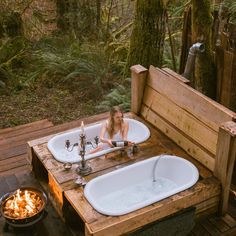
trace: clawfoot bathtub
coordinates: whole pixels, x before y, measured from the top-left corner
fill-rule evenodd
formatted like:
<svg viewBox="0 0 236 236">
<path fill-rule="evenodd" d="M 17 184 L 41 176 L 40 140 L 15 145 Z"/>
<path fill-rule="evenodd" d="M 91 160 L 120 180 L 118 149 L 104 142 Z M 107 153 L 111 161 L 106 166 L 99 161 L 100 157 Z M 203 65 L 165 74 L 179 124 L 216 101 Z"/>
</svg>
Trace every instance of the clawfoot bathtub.
<svg viewBox="0 0 236 236">
<path fill-rule="evenodd" d="M 96 178 L 87 183 L 84 192 L 85 196 L 91 205 L 100 213 L 113 216 L 123 215 L 149 205 L 193 186 L 197 181 L 199 177 L 199 173 L 196 167 L 190 162 L 180 157 L 168 155 L 162 155 L 160 160 L 160 156 L 156 156 L 151 158 L 114 171 L 103 175 Z"/>
<path fill-rule="evenodd" d="M 69 140 L 71 144 L 78 143 L 81 132 L 81 128 L 75 130 L 58 135 L 49 140 L 48 144 L 48 148 L 53 155 L 55 159 L 61 162 L 68 162 L 75 163 L 80 161 L 81 159 L 78 153 L 78 146 L 75 146 L 70 153 L 65 147 L 65 140 Z M 133 119 L 125 118 L 125 119 L 129 124 L 128 140 L 133 142 L 137 144 L 141 143 L 148 139 L 150 135 L 150 132 L 146 125 L 138 121 Z M 100 135 L 100 133 L 102 126 L 102 122 L 100 123 L 85 127 L 84 129 L 86 136 L 86 141 L 93 141 L 95 137 Z M 91 145 L 87 145 L 85 157 L 86 160 L 100 156 L 110 152 L 112 152 L 120 149 L 120 147 L 110 148 L 102 150 L 92 154 L 88 154 L 89 150 L 93 149 Z"/>
</svg>

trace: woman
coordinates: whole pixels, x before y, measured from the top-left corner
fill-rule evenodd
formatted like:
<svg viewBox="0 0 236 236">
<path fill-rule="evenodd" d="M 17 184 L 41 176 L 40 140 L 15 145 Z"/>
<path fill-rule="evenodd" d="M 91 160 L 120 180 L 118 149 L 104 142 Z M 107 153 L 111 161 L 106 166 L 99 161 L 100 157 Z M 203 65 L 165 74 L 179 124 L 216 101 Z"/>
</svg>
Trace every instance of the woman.
<svg viewBox="0 0 236 236">
<path fill-rule="evenodd" d="M 128 122 L 123 120 L 123 112 L 117 105 L 110 110 L 110 114 L 108 120 L 106 120 L 102 126 L 102 129 L 100 135 L 100 140 L 101 142 L 96 149 L 90 151 L 90 154 L 98 151 L 112 147 L 114 147 L 112 143 L 112 141 L 127 141 L 127 136 L 129 128 L 129 126 Z M 129 141 L 128 142 L 128 146 L 131 146 L 133 143 Z"/>
</svg>

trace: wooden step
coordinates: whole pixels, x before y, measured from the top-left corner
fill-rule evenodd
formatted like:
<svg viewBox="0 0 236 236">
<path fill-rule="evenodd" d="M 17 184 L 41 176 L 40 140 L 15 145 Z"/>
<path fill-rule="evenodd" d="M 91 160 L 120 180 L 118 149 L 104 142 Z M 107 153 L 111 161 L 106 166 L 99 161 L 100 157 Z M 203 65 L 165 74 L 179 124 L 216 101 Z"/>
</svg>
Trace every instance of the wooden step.
<svg viewBox="0 0 236 236">
<path fill-rule="evenodd" d="M 0 151 L 0 160 L 4 160 L 9 158 L 23 154 L 25 154 L 27 151 L 27 145 L 25 142 L 24 144 L 14 147 L 5 149 Z"/>
<path fill-rule="evenodd" d="M 20 155 L 5 159 L 6 160 L 1 160 L 0 163 L 0 174 L 5 171 L 20 167 L 21 166 L 27 165 L 31 164 L 27 161 L 27 155 L 26 153 L 21 155 Z"/>
<path fill-rule="evenodd" d="M 35 128 L 30 131 L 28 128 L 26 132 L 23 132 L 25 128 L 22 128 L 21 133 L 21 134 L 11 136 L 8 132 L 9 136 L 10 137 L 5 138 L 4 136 L 0 141 L 0 151 L 6 149 L 24 144 L 28 143 L 26 142 L 40 137 L 42 137 L 44 134 L 44 130 L 51 129 L 49 128 L 53 126 L 48 124 L 47 123 L 47 127 L 41 127 L 37 125 Z M 16 130 L 19 131 L 21 130 Z"/>
<path fill-rule="evenodd" d="M 30 133 L 33 131 L 39 130 L 42 129 L 53 126 L 53 124 L 52 122 L 47 120 L 48 119 L 44 119 L 42 120 L 41 120 L 26 124 L 13 127 L 6 128 L 4 129 L 0 129 L 0 137 L 3 139 L 13 137 L 24 134 L 29 133 Z"/>
<path fill-rule="evenodd" d="M 20 166 L 12 169 L 7 170 L 3 172 L 0 172 L 0 176 L 4 176 L 7 177 L 9 175 L 15 174 L 23 172 L 30 172 L 31 170 L 31 166 L 29 165 L 22 165 L 24 166 Z"/>
</svg>

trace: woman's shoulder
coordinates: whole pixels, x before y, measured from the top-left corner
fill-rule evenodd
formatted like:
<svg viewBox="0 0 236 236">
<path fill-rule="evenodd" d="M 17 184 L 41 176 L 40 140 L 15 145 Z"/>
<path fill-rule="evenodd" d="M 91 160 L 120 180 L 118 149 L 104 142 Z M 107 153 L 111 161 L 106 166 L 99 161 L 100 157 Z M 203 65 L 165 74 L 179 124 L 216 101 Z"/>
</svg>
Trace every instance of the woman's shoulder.
<svg viewBox="0 0 236 236">
<path fill-rule="evenodd" d="M 104 125 L 102 126 L 107 128 L 109 123 L 109 121 L 107 120 L 105 120 L 102 125 Z"/>
</svg>

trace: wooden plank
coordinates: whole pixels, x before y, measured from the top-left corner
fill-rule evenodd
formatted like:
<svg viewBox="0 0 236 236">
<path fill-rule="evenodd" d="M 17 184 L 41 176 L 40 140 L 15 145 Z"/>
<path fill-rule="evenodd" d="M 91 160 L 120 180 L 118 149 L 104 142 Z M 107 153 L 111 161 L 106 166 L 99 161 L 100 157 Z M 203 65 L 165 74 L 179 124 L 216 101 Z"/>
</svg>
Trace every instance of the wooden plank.
<svg viewBox="0 0 236 236">
<path fill-rule="evenodd" d="M 60 214 L 62 212 L 63 202 L 63 192 L 60 186 L 55 179 L 52 174 L 49 173 L 48 176 L 48 183 L 49 189 L 51 193 L 52 194 L 53 194 L 56 200 L 55 201 L 57 210 Z"/>
<path fill-rule="evenodd" d="M 231 87 L 232 79 L 232 75 L 233 61 L 234 55 L 233 53 L 228 51 L 224 51 L 224 68 L 222 81 L 221 92 L 221 96 L 220 103 L 229 108 L 230 106 Z"/>
<path fill-rule="evenodd" d="M 23 134 L 30 133 L 30 132 L 46 128 L 54 126 L 52 122 L 47 120 L 48 119 L 44 119 L 42 120 L 36 121 L 31 123 L 23 124 L 25 125 L 20 125 L 13 127 L 2 129 L 0 129 L 0 139 L 1 137 L 5 139 L 8 138 L 18 136 Z"/>
<path fill-rule="evenodd" d="M 230 109 L 235 112 L 236 112 L 236 52 L 234 52 L 233 62 L 232 69 L 231 85 L 230 100 Z"/>
<path fill-rule="evenodd" d="M 212 155 L 205 150 L 201 147 L 192 141 L 182 133 L 172 126 L 165 120 L 163 119 L 151 110 L 149 109 L 145 106 L 144 107 L 143 105 L 141 114 L 144 116 L 147 121 L 148 121 L 164 133 L 181 147 L 189 154 L 205 166 L 212 171 L 214 170 L 215 161 Z"/>
<path fill-rule="evenodd" d="M 212 197 L 206 200 L 205 199 L 201 202 L 195 205 L 196 209 L 195 215 L 196 214 L 200 214 L 198 213 L 206 211 L 210 208 L 214 206 L 218 206 L 219 204 L 220 199 L 220 195 L 219 192 L 216 196 L 212 196 Z"/>
<path fill-rule="evenodd" d="M 222 82 L 223 78 L 224 62 L 224 51 L 222 47 L 218 46 L 216 48 L 216 65 L 217 81 L 217 101 L 220 102 L 221 102 Z"/>
<path fill-rule="evenodd" d="M 232 176 L 235 159 L 236 153 L 236 123 L 232 121 L 230 121 L 225 123 L 220 127 L 217 148 L 217 152 L 215 164 L 214 174 L 220 181 L 222 185 L 222 202 L 221 206 L 220 211 L 221 214 L 225 214 L 227 210 L 230 187 Z"/>
<path fill-rule="evenodd" d="M 196 224 L 196 225 L 193 229 L 192 231 L 195 236 L 209 236 L 209 234 L 206 230 L 201 224 Z"/>
<path fill-rule="evenodd" d="M 236 227 L 235 227 L 231 229 L 226 232 L 225 232 L 223 236 L 235 236 L 236 234 Z"/>
<path fill-rule="evenodd" d="M 92 159 L 89 161 L 90 167 L 91 165 L 92 170 L 91 174 L 98 172 L 102 170 L 105 170 L 112 167 L 126 163 L 131 161 L 131 159 L 126 155 L 122 157 L 118 154 L 117 153 L 116 158 L 106 158 L 103 156 L 98 158 Z M 72 180 L 76 180 L 76 179 L 78 176 L 75 171 L 78 165 L 73 165 L 72 170 L 68 171 L 65 175 L 65 171 L 63 167 L 54 171 L 52 170 L 54 176 L 58 182 L 58 183 L 62 184 L 68 181 Z"/>
<path fill-rule="evenodd" d="M 3 160 L 0 161 L 0 172 L 4 172 L 4 171 L 12 169 L 25 165 L 29 165 L 29 162 L 27 160 L 27 155 L 25 154 L 17 156 L 16 156 L 12 158 L 10 158 Z"/>
<path fill-rule="evenodd" d="M 228 109 L 209 98 L 205 96 L 199 92 L 185 84 L 180 82 L 176 79 L 163 73 L 164 72 L 150 65 L 149 72 L 149 76 L 147 82 L 148 85 L 163 95 L 167 96 L 171 100 L 184 109 L 189 112 L 216 131 L 218 131 L 220 125 L 224 122 L 229 121 L 235 119 L 236 114 Z"/>
<path fill-rule="evenodd" d="M 148 86 L 146 86 L 143 102 L 146 106 L 175 126 L 176 128 L 180 130 L 191 139 L 193 139 L 202 146 L 214 155 L 216 154 L 216 149 L 218 133 L 202 122 L 202 121 L 195 117 L 190 113 L 186 111 L 167 98 L 167 97 L 162 95 Z"/>
<path fill-rule="evenodd" d="M 53 128 L 54 127 L 50 127 L 41 130 L 37 130 L 33 132 L 23 134 L 19 136 L 7 138 L 0 141 L 0 150 L 3 150 L 17 146 L 19 146 L 23 144 L 25 144 L 29 141 L 34 139 L 39 138 L 45 135 L 47 135 L 48 132 L 51 132 L 51 128 Z"/>
<path fill-rule="evenodd" d="M 233 218 L 228 214 L 225 215 L 221 217 L 224 222 L 230 227 L 232 227 L 230 228 L 236 227 L 236 220 Z"/>
<path fill-rule="evenodd" d="M 27 144 L 25 143 L 26 144 L 22 144 L 22 145 L 11 148 L 5 149 L 0 151 L 0 160 L 4 160 L 15 156 L 21 155 L 26 153 L 27 149 Z"/>
<path fill-rule="evenodd" d="M 124 233 L 129 232 L 137 228 L 162 218 L 168 215 L 173 214 L 180 209 L 184 209 L 197 203 L 201 199 L 206 199 L 220 191 L 219 185 L 216 185 L 215 179 L 210 179 L 212 180 L 207 180 L 207 184 L 204 180 L 199 182 L 193 187 L 178 194 L 174 195 L 171 197 L 158 202 L 152 205 L 122 216 L 116 217 L 104 217 L 88 225 L 93 233 L 93 235 L 112 235 L 112 232 L 116 232 L 116 236 Z"/>
<path fill-rule="evenodd" d="M 142 66 L 140 65 L 135 65 L 130 68 L 131 70 L 131 79 L 132 77 L 131 84 L 131 111 L 136 114 L 139 114 L 141 107 L 143 97 L 144 89 L 144 88 L 146 84 L 146 79 L 148 70 Z"/>
<path fill-rule="evenodd" d="M 212 216 L 214 217 L 209 218 L 209 220 L 214 226 L 216 228 L 221 232 L 223 232 L 221 233 L 225 232 L 231 228 L 223 221 L 221 217 L 216 216 Z"/>
<path fill-rule="evenodd" d="M 78 189 L 74 189 L 66 191 L 65 191 L 64 195 L 67 200 L 69 201 L 72 206 L 80 216 L 84 222 L 88 223 L 89 224 L 96 221 L 102 217 L 110 218 L 105 216 L 104 216 L 93 209 L 93 208 L 88 202 L 86 198 L 84 197 L 83 192 L 83 188 L 76 188 Z"/>
<path fill-rule="evenodd" d="M 13 169 L 7 170 L 3 172 L 0 172 L 0 176 L 6 176 L 14 174 L 21 172 L 23 172 L 27 171 L 27 172 L 31 171 L 31 167 L 28 165 L 22 165 L 24 166 L 17 167 Z"/>
<path fill-rule="evenodd" d="M 220 231 L 213 225 L 207 220 L 205 220 L 202 224 L 203 227 L 208 231 L 210 235 L 214 236 L 218 236 L 222 235 Z"/>
<path fill-rule="evenodd" d="M 177 79 L 181 82 L 186 83 L 184 84 L 189 84 L 190 82 L 190 81 L 181 75 L 177 73 L 169 68 L 162 68 L 162 70 L 169 74 L 171 76 L 172 76 Z"/>
</svg>

